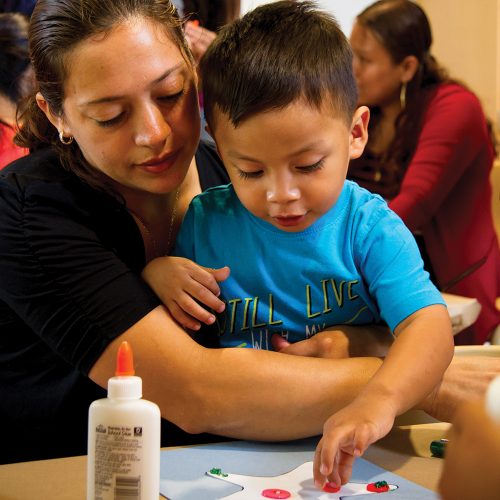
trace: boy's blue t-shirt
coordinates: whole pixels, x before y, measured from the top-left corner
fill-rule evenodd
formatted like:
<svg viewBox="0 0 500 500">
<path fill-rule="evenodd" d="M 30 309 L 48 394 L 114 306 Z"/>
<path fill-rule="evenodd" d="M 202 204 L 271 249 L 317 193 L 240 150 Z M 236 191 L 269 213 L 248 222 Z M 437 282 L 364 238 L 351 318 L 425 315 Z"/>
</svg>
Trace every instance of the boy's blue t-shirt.
<svg viewBox="0 0 500 500">
<path fill-rule="evenodd" d="M 400 322 L 419 309 L 434 304 L 444 304 L 442 297 L 425 272 L 418 248 L 412 235 L 398 216 L 390 210 L 384 200 L 347 180 L 337 203 L 311 226 L 302 232 L 286 232 L 252 215 L 240 202 L 231 185 L 215 187 L 197 196 L 191 203 L 178 236 L 174 254 L 186 257 L 203 266 L 217 268 L 227 265 L 231 268 L 230 278 L 220 284 L 226 312 L 217 317 L 221 346 L 242 346 L 270 349 L 270 335 L 279 333 L 293 342 L 307 338 L 330 326 L 378 323 L 382 318 L 393 331 Z"/>
</svg>

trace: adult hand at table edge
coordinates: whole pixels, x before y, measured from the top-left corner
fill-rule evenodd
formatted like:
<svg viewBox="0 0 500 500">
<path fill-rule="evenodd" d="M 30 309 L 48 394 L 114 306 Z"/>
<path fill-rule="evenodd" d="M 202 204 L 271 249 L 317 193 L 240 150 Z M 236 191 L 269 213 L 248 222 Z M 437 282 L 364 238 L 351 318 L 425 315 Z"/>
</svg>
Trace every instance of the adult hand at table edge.
<svg viewBox="0 0 500 500">
<path fill-rule="evenodd" d="M 455 355 L 450 365 L 446 371 L 441 382 L 422 403 L 421 409 L 433 417 L 441 421 L 452 422 L 458 408 L 465 403 L 483 398 L 490 381 L 500 374 L 500 358 L 489 356 L 465 356 Z"/>
</svg>

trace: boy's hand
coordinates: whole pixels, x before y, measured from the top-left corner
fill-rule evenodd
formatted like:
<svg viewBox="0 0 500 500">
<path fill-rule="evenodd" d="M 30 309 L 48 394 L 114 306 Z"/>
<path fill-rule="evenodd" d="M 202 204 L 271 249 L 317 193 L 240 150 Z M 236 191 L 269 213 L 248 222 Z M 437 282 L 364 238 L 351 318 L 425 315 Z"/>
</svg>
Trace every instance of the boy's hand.
<svg viewBox="0 0 500 500">
<path fill-rule="evenodd" d="M 224 281 L 229 275 L 230 271 L 228 266 L 218 269 L 211 269 L 200 266 L 186 258 L 169 256 L 155 259 L 149 263 L 142 272 L 142 276 L 169 310 L 172 315 L 183 327 L 193 330 L 200 330 L 201 322 L 209 325 L 215 322 L 215 315 L 203 307 L 200 303 L 216 312 L 223 312 L 226 304 L 218 298 L 221 292 L 217 282 Z"/>
<path fill-rule="evenodd" d="M 315 484 L 321 490 L 326 482 L 330 482 L 337 486 L 344 484 L 350 479 L 355 458 L 361 456 L 370 445 L 384 436 L 390 431 L 393 425 L 396 413 L 387 401 L 379 398 L 375 395 L 364 394 L 330 417 L 325 423 L 323 430 L 323 436 L 317 446 L 314 459 L 313 472 Z"/>
</svg>

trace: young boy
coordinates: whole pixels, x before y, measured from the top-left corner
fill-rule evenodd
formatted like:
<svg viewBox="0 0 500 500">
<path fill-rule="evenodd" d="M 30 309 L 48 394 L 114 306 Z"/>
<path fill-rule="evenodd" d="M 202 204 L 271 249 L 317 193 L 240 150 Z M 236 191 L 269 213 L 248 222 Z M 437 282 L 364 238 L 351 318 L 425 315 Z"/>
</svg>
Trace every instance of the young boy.
<svg viewBox="0 0 500 500">
<path fill-rule="evenodd" d="M 207 191 L 193 200 L 180 231 L 175 255 L 186 257 L 207 268 L 230 267 L 231 275 L 219 285 L 226 312 L 218 318 L 221 346 L 269 348 L 269 335 L 279 333 L 293 343 L 338 324 L 370 324 L 385 320 L 396 338 L 380 370 L 353 402 L 327 420 L 315 457 L 314 478 L 321 488 L 327 480 L 337 485 L 349 479 L 354 458 L 362 454 L 368 446 L 389 432 L 396 416 L 420 402 L 441 379 L 452 357 L 453 345 L 450 321 L 442 297 L 429 280 L 412 235 L 382 199 L 345 180 L 349 159 L 360 157 L 367 140 L 368 109 L 363 106 L 356 108 L 357 96 L 349 44 L 333 18 L 307 2 L 287 1 L 270 3 L 252 11 L 222 31 L 204 57 L 201 68 L 206 119 L 232 183 Z M 176 288 L 169 291 L 173 302 L 183 305 L 184 312 L 176 318 L 189 327 L 184 314 L 203 320 L 196 300 L 207 303 L 202 294 L 185 292 Z M 185 290 L 193 290 L 201 279 L 186 276 Z"/>
</svg>

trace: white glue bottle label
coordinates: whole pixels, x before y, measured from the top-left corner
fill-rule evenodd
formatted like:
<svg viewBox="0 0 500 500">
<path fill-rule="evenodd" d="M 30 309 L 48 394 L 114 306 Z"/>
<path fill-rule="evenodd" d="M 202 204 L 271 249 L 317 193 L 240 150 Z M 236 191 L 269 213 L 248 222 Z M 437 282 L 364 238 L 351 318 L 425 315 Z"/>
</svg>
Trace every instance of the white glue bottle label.
<svg viewBox="0 0 500 500">
<path fill-rule="evenodd" d="M 93 402 L 89 409 L 87 480 L 87 500 L 114 500 L 118 499 L 137 500 L 159 500 L 160 452 L 160 410 L 156 404 L 142 399 L 142 379 L 134 375 L 132 350 L 127 342 L 123 342 L 118 351 L 115 377 L 110 378 L 108 382 L 108 397 Z"/>
</svg>

